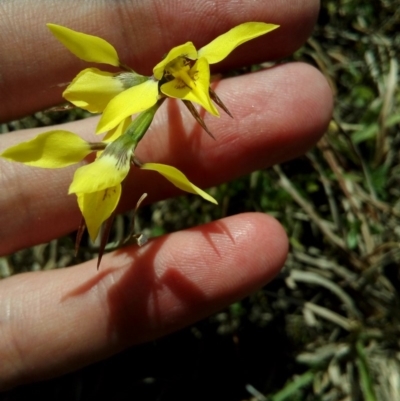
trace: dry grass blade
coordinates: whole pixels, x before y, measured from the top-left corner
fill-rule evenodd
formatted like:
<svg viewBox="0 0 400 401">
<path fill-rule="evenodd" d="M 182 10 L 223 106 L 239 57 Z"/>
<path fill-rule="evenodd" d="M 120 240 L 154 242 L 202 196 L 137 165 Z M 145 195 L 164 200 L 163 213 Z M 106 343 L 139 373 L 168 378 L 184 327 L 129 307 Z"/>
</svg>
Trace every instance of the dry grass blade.
<svg viewBox="0 0 400 401">
<path fill-rule="evenodd" d="M 347 309 L 353 317 L 360 317 L 361 313 L 356 306 L 354 301 L 340 286 L 316 273 L 311 272 L 301 271 L 294 269 L 290 271 L 290 278 L 298 282 L 302 282 L 310 284 L 315 284 L 326 288 L 333 293 L 346 305 Z"/>
<path fill-rule="evenodd" d="M 351 207 L 354 214 L 361 223 L 361 232 L 363 236 L 363 243 L 365 246 L 365 252 L 370 253 L 374 247 L 374 240 L 371 234 L 368 222 L 367 223 L 366 217 L 361 204 L 354 195 L 353 185 L 351 181 L 346 179 L 342 169 L 329 144 L 329 143 L 325 137 L 320 140 L 318 145 L 322 151 L 325 158 L 334 173 L 345 196 Z"/>
<path fill-rule="evenodd" d="M 304 307 L 319 316 L 341 327 L 347 331 L 352 331 L 356 330 L 359 326 L 356 322 L 350 320 L 324 307 L 315 304 L 310 302 L 305 302 Z"/>
<path fill-rule="evenodd" d="M 344 241 L 334 233 L 330 229 L 328 224 L 317 214 L 311 204 L 304 199 L 296 189 L 287 177 L 279 166 L 274 166 L 274 171 L 278 174 L 281 187 L 285 189 L 292 197 L 302 208 L 316 225 L 317 225 L 324 235 L 336 246 L 346 252 L 347 252 L 347 248 Z"/>
<path fill-rule="evenodd" d="M 336 200 L 336 199 L 331 182 L 328 178 L 322 167 L 312 152 L 309 152 L 307 155 L 311 161 L 315 169 L 318 173 L 320 177 L 321 182 L 323 186 L 328 200 L 331 213 L 335 228 L 337 232 L 343 232 L 343 226 L 339 212 L 338 206 Z"/>
<path fill-rule="evenodd" d="M 379 123 L 380 129 L 378 130 L 378 134 L 376 138 L 376 143 L 374 163 L 377 167 L 381 164 L 388 149 L 387 136 L 387 130 L 386 123 L 387 119 L 391 112 L 394 104 L 398 78 L 398 63 L 397 58 L 391 56 L 390 63 L 390 67 L 388 75 L 386 81 L 385 88 L 383 96 L 383 103 L 381 111 L 379 118 Z"/>
</svg>

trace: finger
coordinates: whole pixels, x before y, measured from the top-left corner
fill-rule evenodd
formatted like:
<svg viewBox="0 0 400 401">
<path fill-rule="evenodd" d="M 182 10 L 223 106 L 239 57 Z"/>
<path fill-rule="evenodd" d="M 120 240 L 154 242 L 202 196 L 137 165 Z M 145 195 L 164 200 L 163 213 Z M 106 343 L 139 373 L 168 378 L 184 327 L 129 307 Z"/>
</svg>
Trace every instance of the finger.
<svg viewBox="0 0 400 401">
<path fill-rule="evenodd" d="M 171 47 L 190 41 L 200 48 L 222 33 L 241 23 L 249 21 L 263 21 L 282 25 L 277 31 L 239 47 L 225 62 L 221 63 L 218 68 L 238 66 L 287 56 L 300 46 L 310 34 L 318 12 L 319 1 L 301 0 L 289 4 L 284 0 L 242 2 L 239 10 L 237 2 L 232 0 L 210 1 L 201 0 L 160 2 L 156 1 L 121 1 L 115 2 L 91 0 L 83 1 L 54 2 L 50 5 L 48 0 L 37 0 L 34 8 L 27 1 L 5 1 L 0 7 L 0 18 L 2 25 L 0 36 L 0 47 L 4 56 L 0 66 L 0 93 L 8 95 L 1 98 L 0 121 L 5 121 L 25 115 L 61 102 L 62 84 L 71 81 L 77 72 L 88 65 L 77 59 L 52 36 L 44 24 L 50 22 L 63 25 L 79 31 L 102 37 L 115 46 L 121 59 L 138 72 L 150 75 L 153 67 Z"/>
<path fill-rule="evenodd" d="M 97 274 L 95 260 L 72 268 L 17 275 L 0 282 L 0 315 L 4 317 L 0 322 L 0 353 L 2 360 L 0 367 L 0 387 L 12 386 L 24 382 L 42 379 L 67 372 L 108 356 L 134 344 L 150 340 L 186 326 L 210 314 L 256 290 L 272 279 L 284 263 L 287 252 L 287 239 L 280 225 L 272 218 L 262 214 L 243 214 L 217 221 L 204 226 L 157 238 L 142 248 L 128 247 L 105 256 L 100 270 Z"/>
<path fill-rule="evenodd" d="M 325 79 L 315 69 L 303 64 L 287 64 L 266 71 L 221 81 L 216 89 L 235 117 L 222 116 L 218 119 L 206 115 L 206 122 L 217 138 L 216 142 L 206 135 L 187 111 L 178 109 L 179 103 L 169 100 L 164 104 L 152 126 L 139 146 L 137 154 L 143 161 L 171 164 L 183 171 L 196 186 L 207 187 L 300 155 L 312 146 L 324 131 L 329 121 L 332 108 L 332 95 Z M 0 253 L 6 254 L 37 243 L 45 242 L 74 230 L 78 226 L 80 217 L 75 196 L 66 196 L 68 187 L 71 182 L 74 168 L 54 170 L 45 170 L 8 162 L 0 159 L 0 211 Z M 151 201 L 177 194 L 176 189 L 168 182 L 154 173 L 133 169 L 124 188 L 123 208 L 132 208 L 142 193 L 147 192 Z M 36 129 L 22 132 L 17 136 L 13 133 L 0 136 L 0 149 L 4 149 L 17 141 L 36 134 L 44 130 Z M 93 133 L 95 123 L 90 120 L 66 125 L 60 128 L 74 131 L 87 137 Z"/>
</svg>

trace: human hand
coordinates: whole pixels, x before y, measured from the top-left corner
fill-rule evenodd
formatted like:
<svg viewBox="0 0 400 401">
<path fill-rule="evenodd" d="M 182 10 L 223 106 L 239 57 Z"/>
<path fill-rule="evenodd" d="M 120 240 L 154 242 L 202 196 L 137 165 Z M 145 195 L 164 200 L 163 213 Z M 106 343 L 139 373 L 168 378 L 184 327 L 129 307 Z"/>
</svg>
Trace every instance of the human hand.
<svg viewBox="0 0 400 401">
<path fill-rule="evenodd" d="M 4 387 L 57 375 L 106 357 L 131 345 L 156 338 L 190 324 L 243 297 L 267 283 L 282 268 L 287 252 L 287 239 L 281 226 L 273 219 L 263 214 L 241 214 L 188 230 L 156 238 L 142 248 L 130 246 L 104 256 L 98 273 L 95 260 L 67 269 L 16 275 L 0 282 L 0 354 L 1 358 L 0 375 Z M 0 120 L 5 121 L 60 103 L 62 89 L 57 85 L 69 81 L 86 65 L 70 54 L 48 33 L 45 23 L 50 22 L 102 37 L 114 45 L 122 59 L 140 73 L 150 74 L 151 69 L 171 47 L 190 40 L 200 47 L 239 23 L 250 21 L 261 21 L 282 25 L 277 31 L 239 47 L 218 68 L 230 68 L 287 56 L 300 46 L 310 33 L 318 11 L 318 1 L 304 1 L 290 7 L 281 0 L 250 2 L 238 12 L 235 1 L 218 1 L 218 9 L 212 9 L 214 2 L 168 2 L 169 8 L 162 11 L 160 2 L 143 2 L 133 8 L 129 2 L 104 3 L 71 1 L 50 6 L 48 0 L 40 0 L 35 3 L 36 16 L 27 13 L 24 2 L 13 2 L 3 8 L 3 32 L 9 33 L 0 37 L 0 47 L 7 56 L 0 65 L 0 92 L 7 95 L 1 98 Z M 186 110 L 181 111 L 177 101 L 167 100 L 136 152 L 141 159 L 173 164 L 186 174 L 197 186 L 206 187 L 297 156 L 309 149 L 324 131 L 331 115 L 332 97 L 329 87 L 320 73 L 308 65 L 292 63 L 251 74 L 223 80 L 217 84 L 218 94 L 235 118 L 205 119 L 216 138 L 215 142 L 205 134 Z M 6 254 L 63 235 L 77 228 L 80 217 L 75 198 L 66 195 L 74 169 L 42 170 L 0 160 L 0 254 Z M 150 202 L 174 195 L 177 191 L 161 177 L 149 177 L 148 173 L 135 169 L 127 179 L 120 210 L 130 209 L 142 193 L 148 192 Z M 0 151 L 40 133 L 42 128 L 0 135 Z M 98 117 L 59 127 L 92 139 Z"/>
</svg>

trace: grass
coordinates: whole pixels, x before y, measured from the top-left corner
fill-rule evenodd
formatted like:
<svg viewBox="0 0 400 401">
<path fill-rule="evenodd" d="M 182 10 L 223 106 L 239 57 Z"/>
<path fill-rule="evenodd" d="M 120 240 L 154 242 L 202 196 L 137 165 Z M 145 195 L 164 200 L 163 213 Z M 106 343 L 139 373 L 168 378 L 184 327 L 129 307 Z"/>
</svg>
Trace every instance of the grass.
<svg viewBox="0 0 400 401">
<path fill-rule="evenodd" d="M 316 65 L 328 79 L 336 98 L 334 115 L 328 130 L 316 147 L 303 157 L 270 169 L 261 171 L 211 190 L 223 208 L 217 209 L 191 197 L 168 200 L 144 208 L 138 218 L 138 224 L 148 228 L 148 235 L 158 235 L 243 211 L 271 212 L 286 227 L 292 248 L 284 269 L 272 283 L 244 300 L 193 326 L 153 343 L 133 348 L 110 359 L 57 379 L 16 389 L 5 395 L 12 401 L 28 395 L 37 395 L 44 399 L 87 400 L 101 395 L 116 399 L 164 400 L 202 399 L 290 401 L 400 400 L 400 310 L 398 292 L 400 285 L 398 266 L 400 261 L 399 144 L 400 106 L 398 52 L 400 45 L 400 1 L 324 0 L 315 34 L 292 58 Z M 4 276 L 21 271 L 54 268 L 71 264 L 73 241 L 67 237 L 0 259 L 0 273 Z M 46 114 L 38 113 L 32 117 L 3 126 L 3 130 L 48 123 Z M 125 217 L 118 217 L 115 238 L 123 236 Z M 91 257 L 94 251 L 88 247 L 83 253 L 82 259 Z M 70 119 L 81 115 L 68 114 Z"/>
</svg>

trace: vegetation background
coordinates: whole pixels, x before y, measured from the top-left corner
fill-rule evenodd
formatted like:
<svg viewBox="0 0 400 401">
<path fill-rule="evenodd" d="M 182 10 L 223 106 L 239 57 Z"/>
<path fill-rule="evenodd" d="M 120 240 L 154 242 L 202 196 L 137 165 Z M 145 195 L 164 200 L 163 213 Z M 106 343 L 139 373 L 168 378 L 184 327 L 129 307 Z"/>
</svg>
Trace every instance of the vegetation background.
<svg viewBox="0 0 400 401">
<path fill-rule="evenodd" d="M 274 281 L 258 292 L 192 327 L 154 342 L 135 347 L 111 358 L 73 373 L 45 382 L 24 386 L 0 395 L 0 400 L 89 400 L 106 397 L 112 400 L 229 400 L 278 401 L 400 400 L 400 308 L 398 292 L 400 285 L 399 269 L 400 253 L 400 169 L 399 150 L 400 94 L 397 88 L 399 77 L 400 21 L 400 0 L 323 0 L 318 24 L 312 37 L 290 60 L 302 60 L 317 66 L 328 79 L 336 98 L 334 115 L 328 130 L 316 147 L 302 158 L 251 175 L 210 190 L 222 207 L 204 204 L 197 196 L 164 201 L 142 209 L 135 223 L 150 235 L 158 235 L 244 211 L 257 211 L 273 214 L 284 224 L 290 237 L 291 249 L 284 269 Z M 73 264 L 73 235 L 28 249 L 0 259 L 0 276 L 5 277 L 22 271 L 57 268 Z M 33 126 L 43 126 L 71 119 L 84 118 L 82 111 L 67 113 L 41 113 L 0 126 L 2 132 Z M 127 217 L 119 216 L 113 236 L 116 240 L 124 236 Z M 93 257 L 96 250 L 88 245 L 80 255 L 81 260 Z M 261 64 L 231 73 L 239 74 L 266 67 Z"/>
</svg>

